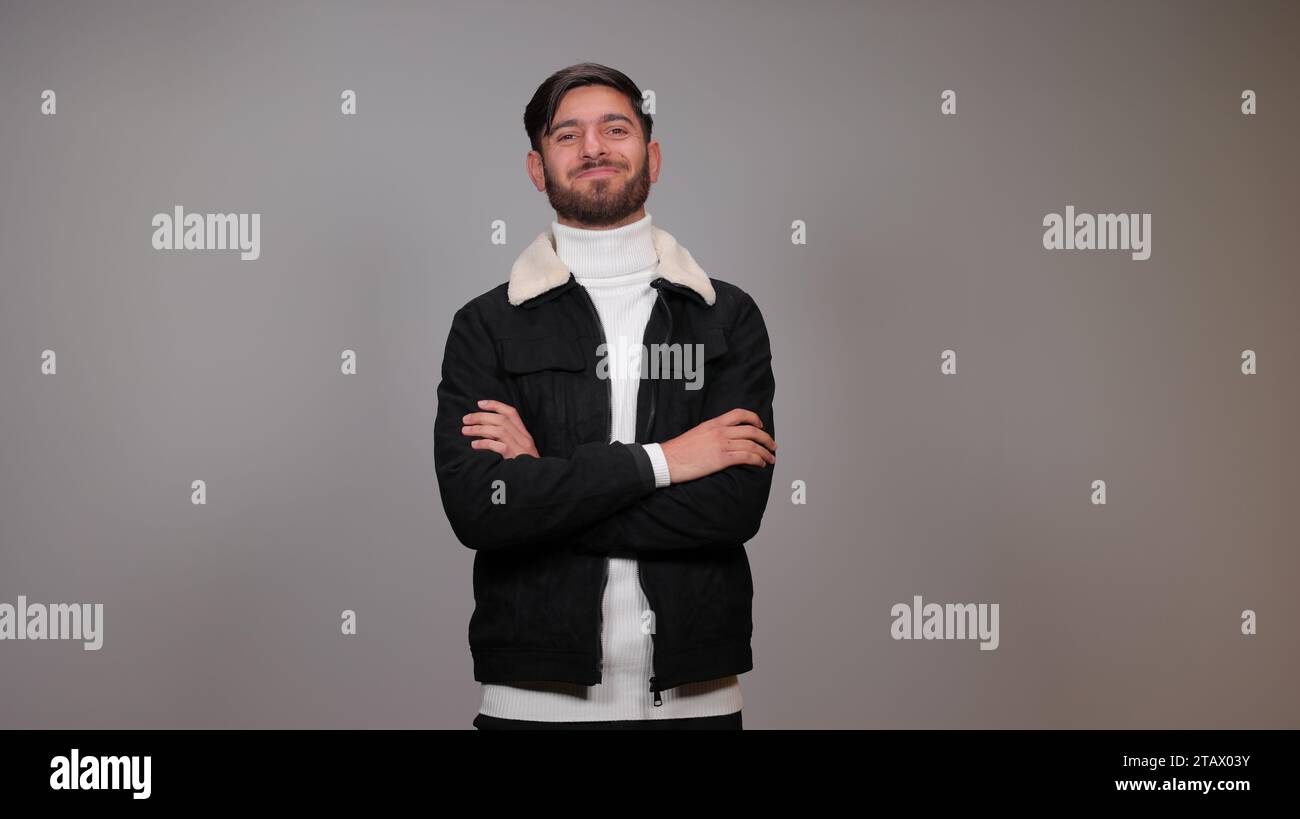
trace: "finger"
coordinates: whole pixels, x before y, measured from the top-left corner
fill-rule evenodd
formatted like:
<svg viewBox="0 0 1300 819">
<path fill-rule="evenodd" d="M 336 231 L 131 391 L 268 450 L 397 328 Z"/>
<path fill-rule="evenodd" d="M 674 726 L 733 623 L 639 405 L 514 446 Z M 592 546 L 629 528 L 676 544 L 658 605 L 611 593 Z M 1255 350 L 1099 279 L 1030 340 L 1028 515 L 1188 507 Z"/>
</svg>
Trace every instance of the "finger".
<svg viewBox="0 0 1300 819">
<path fill-rule="evenodd" d="M 507 427 L 491 425 L 467 425 L 462 427 L 462 434 L 472 436 L 478 436 L 487 437 L 495 439 L 504 439 L 509 435 Z"/>
<path fill-rule="evenodd" d="M 768 450 L 760 444 L 748 439 L 735 439 L 727 444 L 729 450 L 735 451 L 739 451 L 756 454 L 764 463 L 775 463 L 775 456 Z"/>
<path fill-rule="evenodd" d="M 750 422 L 743 414 L 750 411 L 736 408 L 709 419 L 702 423 L 701 426 L 727 426 L 737 424 Z"/>
<path fill-rule="evenodd" d="M 761 418 L 753 411 L 742 408 L 736 408 L 720 416 L 722 423 L 726 425 L 745 424 L 752 424 L 760 428 L 763 426 Z"/>
<path fill-rule="evenodd" d="M 505 416 L 510 421 L 522 428 L 523 424 L 521 419 L 516 409 L 512 406 L 499 401 L 489 399 L 479 401 L 478 405 L 486 409 L 498 412 Z"/>
<path fill-rule="evenodd" d="M 775 453 L 777 446 L 775 440 L 767 433 L 755 427 L 748 425 L 738 425 L 740 426 L 729 427 L 724 430 L 724 434 L 729 438 L 735 439 L 742 438 L 753 440 L 758 442 Z"/>
<path fill-rule="evenodd" d="M 503 440 L 514 441 L 528 445 L 520 447 L 526 450 L 532 448 L 534 444 L 532 437 L 524 430 L 518 428 L 513 425 L 500 413 L 472 413 L 463 417 L 463 421 L 469 422 L 462 429 L 462 433 L 468 435 L 490 434 L 482 430 L 489 429 L 493 430 L 492 436 Z M 470 431 L 471 426 L 481 431 Z"/>
<path fill-rule="evenodd" d="M 507 419 L 501 414 L 490 412 L 475 412 L 463 416 L 462 421 L 466 424 L 475 424 L 504 425 L 508 423 Z"/>
<path fill-rule="evenodd" d="M 532 439 L 516 409 L 512 406 L 495 400 L 486 400 L 480 403 L 496 410 L 495 415 L 499 418 L 504 419 L 504 423 L 511 425 L 518 431 L 521 440 L 527 440 L 531 445 Z"/>
<path fill-rule="evenodd" d="M 494 451 L 500 454 L 505 455 L 507 448 L 506 444 L 490 439 L 478 439 L 471 442 L 471 447 L 477 449 L 485 449 Z"/>
<path fill-rule="evenodd" d="M 493 440 L 499 442 L 505 446 L 506 450 L 498 450 L 508 458 L 513 457 L 512 453 L 529 451 L 533 448 L 531 442 L 526 445 L 519 440 L 520 436 L 513 427 L 505 426 L 492 426 L 472 425 L 461 428 L 464 435 L 479 436 L 484 439 Z"/>
<path fill-rule="evenodd" d="M 724 458 L 736 464 L 751 465 L 761 467 L 766 467 L 766 462 L 759 454 L 743 449 L 731 449 L 723 452 Z"/>
</svg>

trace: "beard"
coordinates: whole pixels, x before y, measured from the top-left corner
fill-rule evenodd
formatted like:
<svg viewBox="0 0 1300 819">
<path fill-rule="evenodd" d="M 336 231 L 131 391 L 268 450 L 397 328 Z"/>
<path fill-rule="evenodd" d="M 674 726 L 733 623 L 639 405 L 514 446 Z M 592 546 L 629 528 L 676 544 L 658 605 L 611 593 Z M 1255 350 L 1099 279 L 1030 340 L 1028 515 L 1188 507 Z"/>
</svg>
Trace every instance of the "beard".
<svg viewBox="0 0 1300 819">
<path fill-rule="evenodd" d="M 573 187 L 562 186 L 552 177 L 543 160 L 545 189 L 551 205 L 559 216 L 584 225 L 602 227 L 616 223 L 638 211 L 649 197 L 650 183 L 647 152 L 639 170 L 626 182 L 616 188 L 617 176 L 599 177 L 588 182 L 581 182 L 575 177 Z M 619 167 L 611 163 L 580 168 L 577 173 L 597 167 Z"/>
</svg>

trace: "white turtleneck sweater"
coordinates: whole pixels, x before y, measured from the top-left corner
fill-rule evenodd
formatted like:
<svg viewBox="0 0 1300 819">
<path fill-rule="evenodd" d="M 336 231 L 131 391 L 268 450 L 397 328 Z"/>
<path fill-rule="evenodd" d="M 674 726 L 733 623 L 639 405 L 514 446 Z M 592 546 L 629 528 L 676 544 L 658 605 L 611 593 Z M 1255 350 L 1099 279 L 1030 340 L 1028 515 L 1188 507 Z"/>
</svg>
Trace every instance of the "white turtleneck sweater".
<svg viewBox="0 0 1300 819">
<path fill-rule="evenodd" d="M 724 715 L 741 710 L 743 704 L 737 675 L 714 680 L 685 684 L 660 693 L 662 704 L 655 707 L 649 685 L 653 663 L 653 643 L 650 633 L 654 622 L 641 586 L 635 558 L 608 557 L 608 578 L 603 595 L 602 682 L 593 686 L 553 682 L 484 683 L 481 713 L 500 718 L 542 721 L 596 721 L 662 719 Z M 551 222 L 557 255 L 570 269 L 578 283 L 589 291 L 606 334 L 613 399 L 613 441 L 635 444 L 637 395 L 640 382 L 640 360 L 645 328 L 657 298 L 657 291 L 648 284 L 657 277 L 658 258 L 652 239 L 650 214 L 620 228 L 598 230 L 574 228 Z M 642 443 L 655 468 L 657 487 L 667 486 L 670 481 L 667 462 L 658 443 Z"/>
</svg>

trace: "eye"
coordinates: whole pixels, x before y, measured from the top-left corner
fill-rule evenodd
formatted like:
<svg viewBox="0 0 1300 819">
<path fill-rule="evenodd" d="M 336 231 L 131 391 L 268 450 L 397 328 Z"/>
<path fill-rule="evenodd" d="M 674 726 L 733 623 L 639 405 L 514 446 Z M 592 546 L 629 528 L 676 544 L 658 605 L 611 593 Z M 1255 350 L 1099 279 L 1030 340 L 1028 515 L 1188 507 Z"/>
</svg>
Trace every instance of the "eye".
<svg viewBox="0 0 1300 819">
<path fill-rule="evenodd" d="M 626 130 L 620 126 L 613 129 L 612 130 L 621 132 L 626 133 Z"/>
<path fill-rule="evenodd" d="M 574 136 L 573 134 L 564 134 L 557 139 L 557 141 L 564 141 L 566 138 Z"/>
</svg>

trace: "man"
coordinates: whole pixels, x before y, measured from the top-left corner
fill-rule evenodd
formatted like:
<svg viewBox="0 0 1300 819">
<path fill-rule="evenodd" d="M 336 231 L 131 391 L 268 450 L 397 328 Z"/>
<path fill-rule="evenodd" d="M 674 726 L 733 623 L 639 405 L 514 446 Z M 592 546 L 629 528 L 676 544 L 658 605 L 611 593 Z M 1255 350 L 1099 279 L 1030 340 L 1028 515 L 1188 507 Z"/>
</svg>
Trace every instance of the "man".
<svg viewBox="0 0 1300 819">
<path fill-rule="evenodd" d="M 737 286 L 707 276 L 670 234 L 653 225 L 643 206 L 662 162 L 640 89 L 620 71 L 586 62 L 561 70 L 542 83 L 526 107 L 527 173 L 555 210 L 556 220 L 518 255 L 507 282 L 464 305 L 453 318 L 443 362 L 435 430 L 435 461 L 441 496 L 454 533 L 476 553 L 469 641 L 483 696 L 476 728 L 740 728 L 742 702 L 737 675 L 752 669 L 752 577 L 743 544 L 757 533 L 767 502 L 775 459 L 771 357 L 766 326 L 754 301 Z"/>
</svg>

